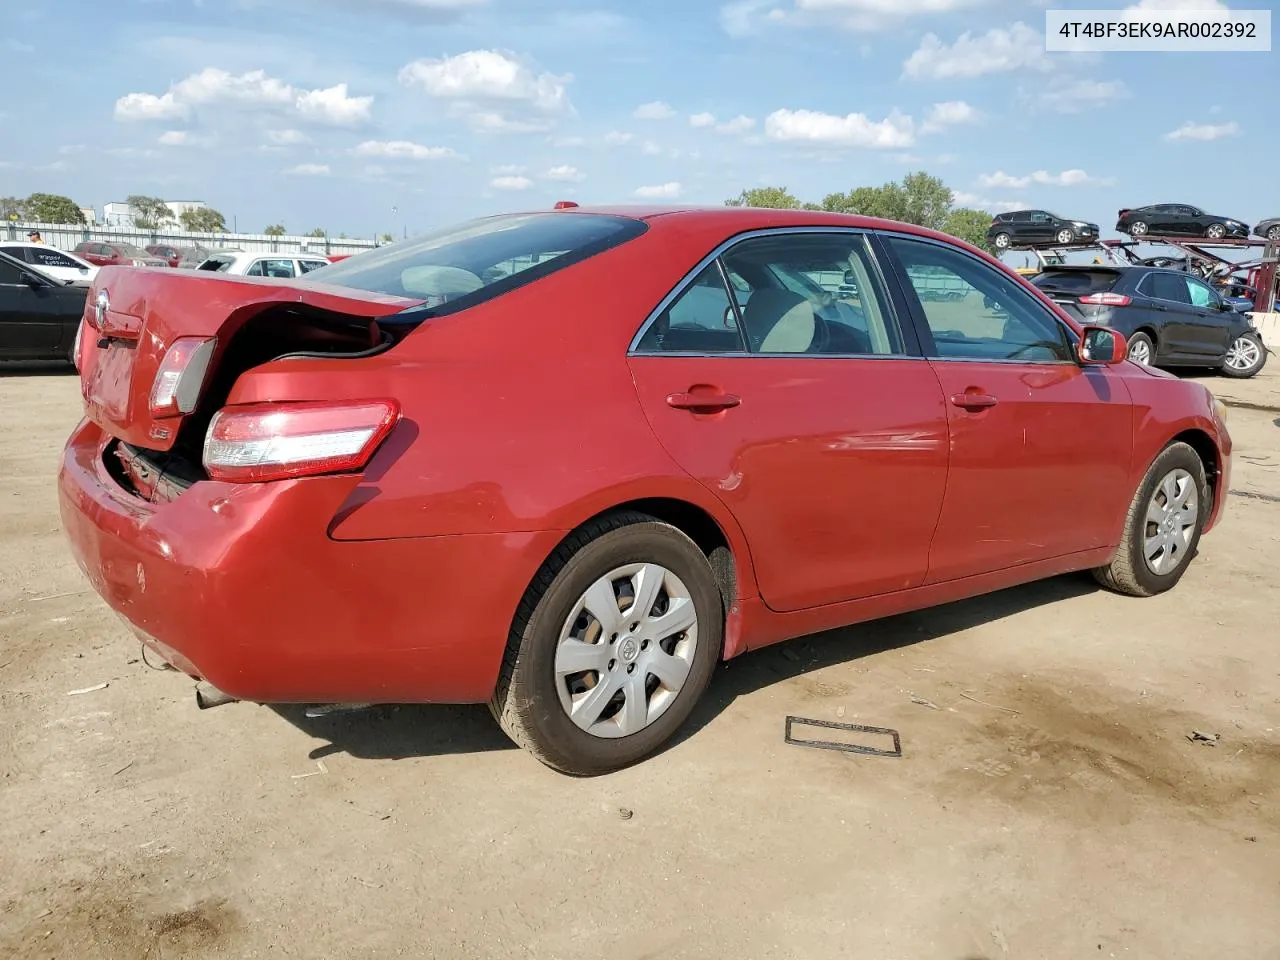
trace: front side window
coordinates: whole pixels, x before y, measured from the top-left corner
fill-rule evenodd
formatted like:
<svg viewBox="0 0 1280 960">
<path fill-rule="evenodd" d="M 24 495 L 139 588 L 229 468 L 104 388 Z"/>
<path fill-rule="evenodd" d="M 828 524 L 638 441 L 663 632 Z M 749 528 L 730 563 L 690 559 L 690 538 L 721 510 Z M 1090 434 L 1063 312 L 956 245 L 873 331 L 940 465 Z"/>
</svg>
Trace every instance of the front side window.
<svg viewBox="0 0 1280 960">
<path fill-rule="evenodd" d="M 548 212 L 484 218 L 409 241 L 388 245 L 322 268 L 323 283 L 422 300 L 424 304 L 400 315 L 406 323 L 455 312 L 491 299 L 639 236 L 647 229 L 645 222 L 628 217 L 581 213 Z"/>
<path fill-rule="evenodd" d="M 22 283 L 22 272 L 20 267 L 6 260 L 0 260 L 0 285 L 17 285 Z"/>
<path fill-rule="evenodd" d="M 1063 324 L 1041 303 L 1000 270 L 964 252 L 938 244 L 892 236 L 887 241 L 901 263 L 909 289 L 914 291 L 934 341 L 937 356 L 946 359 L 1005 360 L 1028 362 L 1073 362 L 1070 341 Z"/>
<path fill-rule="evenodd" d="M 1042 211 L 1036 211 L 1031 214 L 1031 221 L 1034 223 L 1047 223 L 1050 218 L 1048 214 Z"/>
<path fill-rule="evenodd" d="M 1190 300 L 1193 306 L 1202 308 L 1216 306 L 1218 302 L 1218 295 L 1206 284 L 1192 277 L 1186 277 L 1185 282 Z"/>
<path fill-rule="evenodd" d="M 735 304 L 749 349 L 756 353 L 839 355 L 897 355 L 905 353 L 901 333 L 891 310 L 865 237 L 856 233 L 823 233 L 774 234 L 745 240 L 731 248 L 721 259 L 734 285 Z"/>
</svg>

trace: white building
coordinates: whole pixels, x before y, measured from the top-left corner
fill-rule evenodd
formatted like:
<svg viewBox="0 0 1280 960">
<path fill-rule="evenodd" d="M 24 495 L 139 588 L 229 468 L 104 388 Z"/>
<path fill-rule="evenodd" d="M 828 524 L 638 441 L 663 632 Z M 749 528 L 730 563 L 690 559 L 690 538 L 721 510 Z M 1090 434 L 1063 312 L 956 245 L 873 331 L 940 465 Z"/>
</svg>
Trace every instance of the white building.
<svg viewBox="0 0 1280 960">
<path fill-rule="evenodd" d="M 103 212 L 103 219 L 106 226 L 129 228 L 136 227 L 135 219 L 137 215 L 127 202 L 112 202 L 104 205 Z M 180 217 L 186 211 L 205 208 L 207 205 L 202 201 L 164 201 L 171 213 L 172 226 L 180 226 Z"/>
</svg>

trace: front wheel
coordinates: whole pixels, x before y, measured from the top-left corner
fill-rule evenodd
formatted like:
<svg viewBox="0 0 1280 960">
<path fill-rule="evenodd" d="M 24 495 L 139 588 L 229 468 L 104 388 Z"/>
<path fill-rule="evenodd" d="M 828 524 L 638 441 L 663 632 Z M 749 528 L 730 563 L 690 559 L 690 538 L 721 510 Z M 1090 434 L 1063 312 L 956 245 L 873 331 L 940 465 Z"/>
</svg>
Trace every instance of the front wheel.
<svg viewBox="0 0 1280 960">
<path fill-rule="evenodd" d="M 654 752 L 684 723 L 707 686 L 722 652 L 724 605 L 708 559 L 691 539 L 673 526 L 639 513 L 619 513 L 591 522 L 568 537 L 542 567 L 521 604 L 511 632 L 491 710 L 509 737 L 548 766 L 571 775 L 596 776 L 633 764 Z"/>
<path fill-rule="evenodd" d="M 1215 223 L 1210 225 L 1206 230 L 1205 234 L 1207 238 L 1214 239 L 1222 239 L 1226 234 L 1226 229 L 1224 225 Z"/>
<path fill-rule="evenodd" d="M 1246 332 L 1235 339 L 1228 350 L 1221 371 L 1225 376 L 1242 379 L 1254 377 L 1265 365 L 1267 352 L 1265 346 L 1258 335 L 1252 332 Z"/>
<path fill-rule="evenodd" d="M 999 250 L 1006 250 L 1010 248 L 1012 244 L 1012 239 L 1009 233 L 1001 232 L 994 237 L 994 246 Z"/>
<path fill-rule="evenodd" d="M 1075 242 L 1075 235 L 1073 231 L 1069 229 L 1061 229 L 1057 235 L 1057 240 L 1060 245 L 1068 245 Z"/>
<path fill-rule="evenodd" d="M 1266 234 L 1266 239 L 1275 242 L 1280 240 L 1280 224 L 1269 228 Z"/>
<path fill-rule="evenodd" d="M 1110 564 L 1092 571 L 1100 583 L 1117 592 L 1138 597 L 1149 597 L 1171 589 L 1181 579 L 1197 547 L 1211 500 L 1203 464 L 1195 450 L 1187 444 L 1179 442 L 1169 445 L 1153 462 L 1134 496 L 1127 515 L 1122 539 Z"/>
</svg>

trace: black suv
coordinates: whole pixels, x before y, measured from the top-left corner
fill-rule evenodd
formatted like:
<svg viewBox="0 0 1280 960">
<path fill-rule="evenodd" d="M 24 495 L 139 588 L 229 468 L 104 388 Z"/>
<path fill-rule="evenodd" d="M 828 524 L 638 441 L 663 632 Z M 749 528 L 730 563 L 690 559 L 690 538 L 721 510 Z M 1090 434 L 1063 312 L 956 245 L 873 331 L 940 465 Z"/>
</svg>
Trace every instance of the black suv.
<svg viewBox="0 0 1280 960">
<path fill-rule="evenodd" d="M 1215 240 L 1224 238 L 1247 239 L 1249 235 L 1249 226 L 1236 219 L 1208 213 L 1198 207 L 1182 204 L 1156 204 L 1137 208 L 1124 208 L 1119 211 L 1116 230 L 1135 237 L 1154 236 L 1172 236 L 1206 238 Z"/>
<path fill-rule="evenodd" d="M 1129 359 L 1144 365 L 1212 367 L 1233 378 L 1254 377 L 1266 363 L 1267 349 L 1249 317 L 1221 297 L 1211 286 L 1183 271 L 1143 266 L 1089 266 L 1050 266 L 1030 281 L 1082 322 L 1112 327 L 1125 335 L 1129 343 Z"/>
<path fill-rule="evenodd" d="M 1099 237 L 1099 226 L 1095 223 L 1077 220 L 1068 220 L 1043 210 L 1021 210 L 1001 214 L 995 217 L 987 231 L 987 242 L 997 250 L 1006 250 L 1017 247 L 1058 246 L 1095 242 Z"/>
</svg>

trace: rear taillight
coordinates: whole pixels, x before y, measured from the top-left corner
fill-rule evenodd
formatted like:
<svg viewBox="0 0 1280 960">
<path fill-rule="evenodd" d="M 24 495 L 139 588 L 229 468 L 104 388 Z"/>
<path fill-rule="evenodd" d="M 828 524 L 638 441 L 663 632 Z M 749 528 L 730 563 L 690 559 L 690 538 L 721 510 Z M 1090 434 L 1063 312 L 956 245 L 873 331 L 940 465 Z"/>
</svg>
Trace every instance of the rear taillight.
<svg viewBox="0 0 1280 960">
<path fill-rule="evenodd" d="M 174 341 L 164 356 L 154 380 L 150 397 L 150 411 L 153 418 L 164 418 L 185 415 L 195 410 L 217 342 L 215 338 L 181 338 Z"/>
<path fill-rule="evenodd" d="M 1107 292 L 1100 292 L 1078 298 L 1080 303 L 1093 305 L 1116 306 L 1127 306 L 1131 304 L 1131 298 L 1125 295 Z"/>
<path fill-rule="evenodd" d="M 203 457 L 205 468 L 213 481 L 254 482 L 358 470 L 364 467 L 400 417 L 399 405 L 391 399 L 341 402 L 264 403 L 224 408 L 215 415 L 206 434 Z"/>
</svg>

